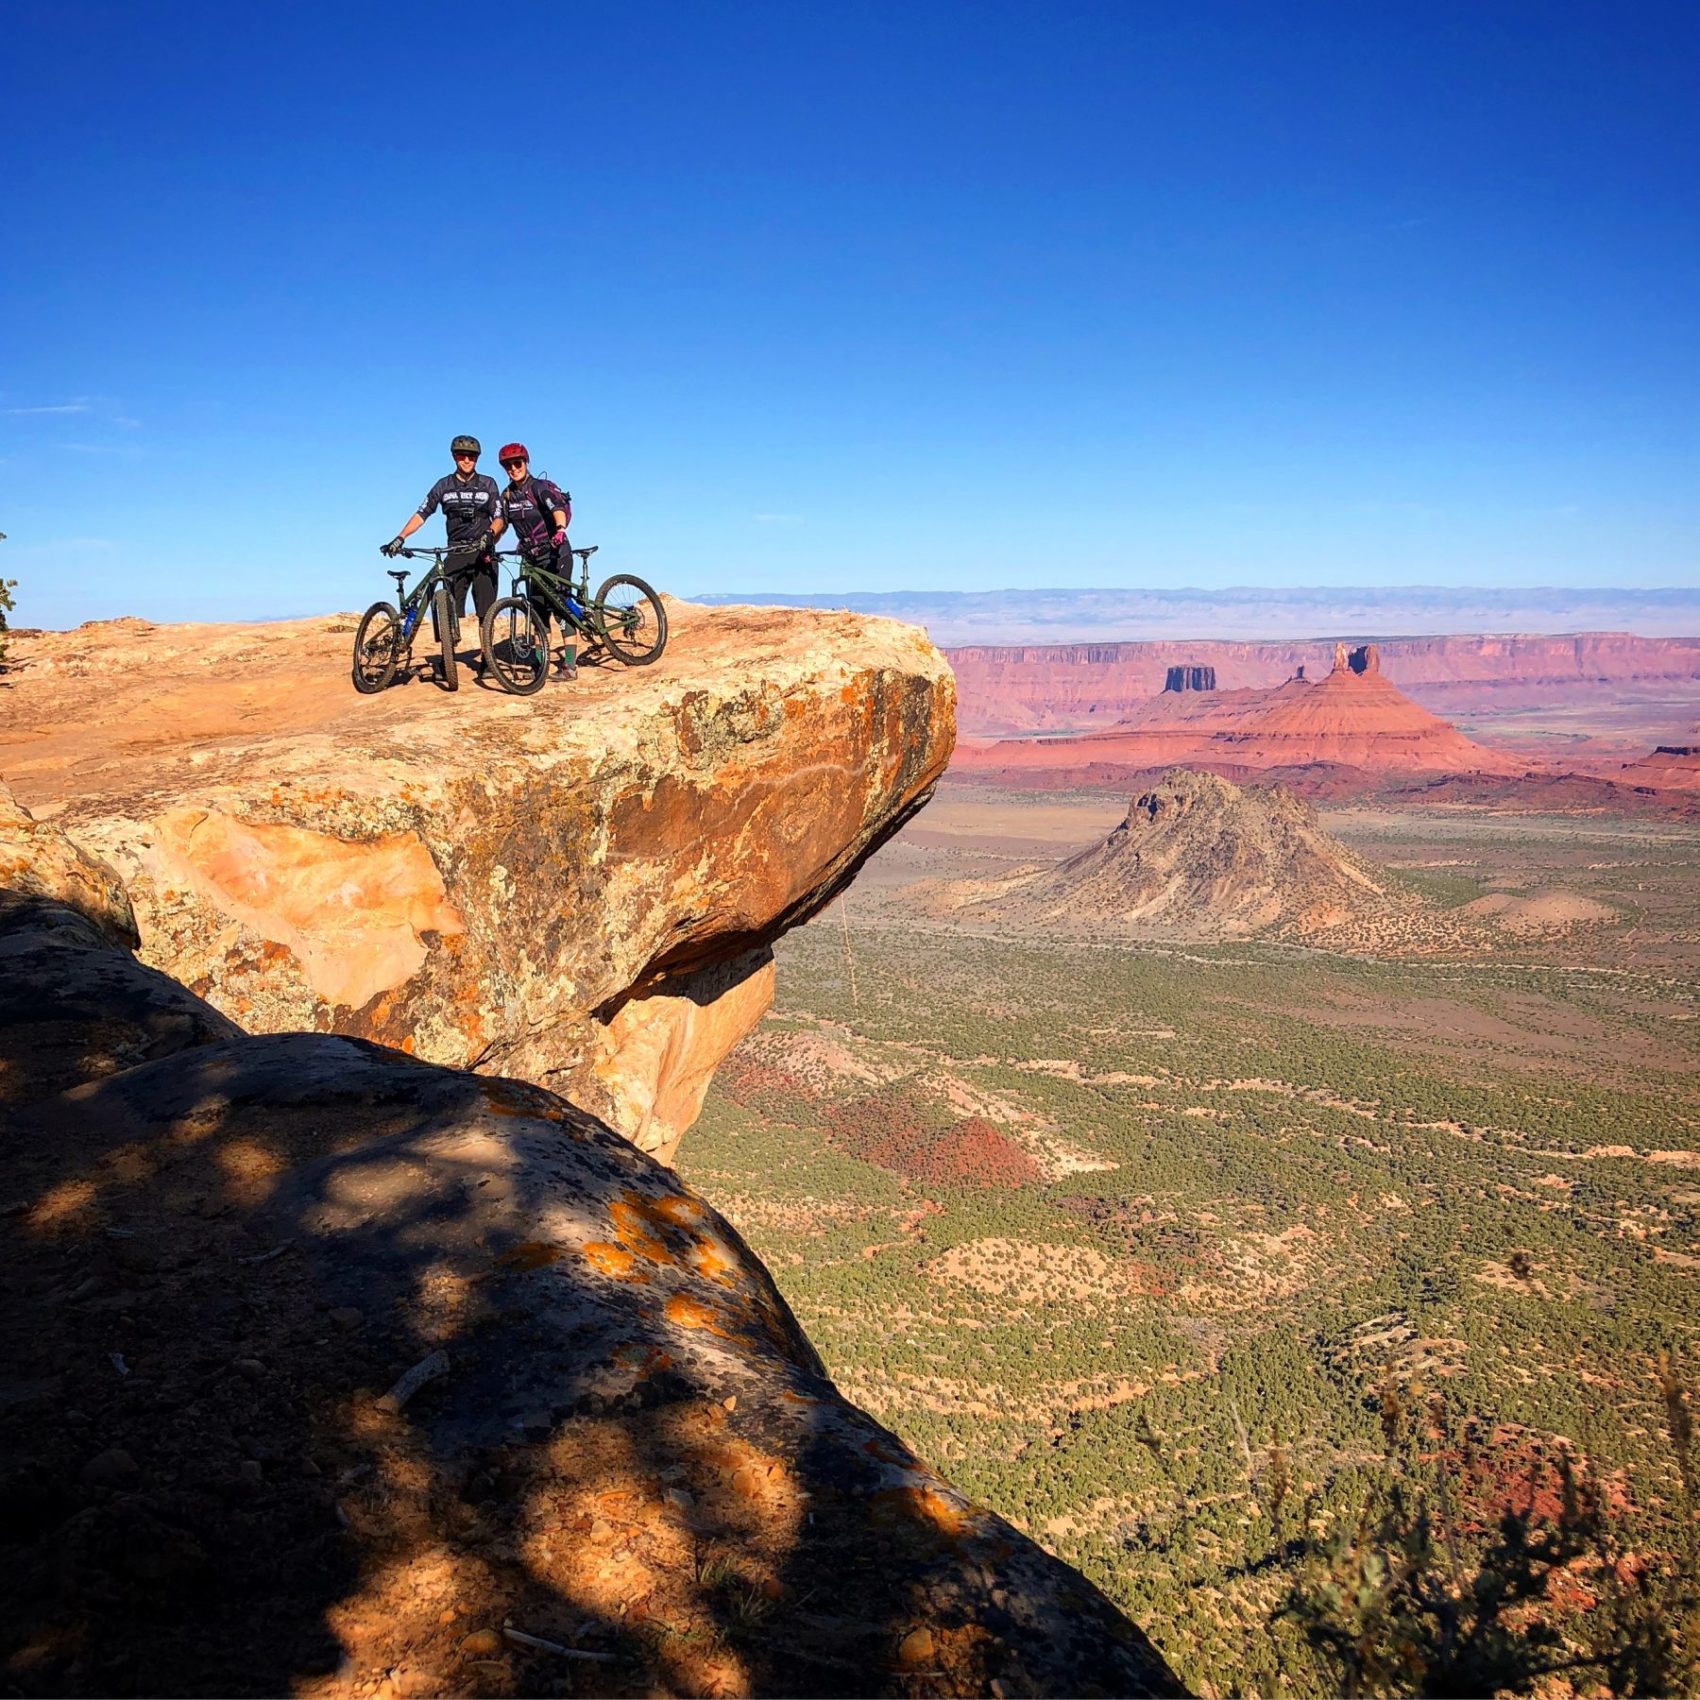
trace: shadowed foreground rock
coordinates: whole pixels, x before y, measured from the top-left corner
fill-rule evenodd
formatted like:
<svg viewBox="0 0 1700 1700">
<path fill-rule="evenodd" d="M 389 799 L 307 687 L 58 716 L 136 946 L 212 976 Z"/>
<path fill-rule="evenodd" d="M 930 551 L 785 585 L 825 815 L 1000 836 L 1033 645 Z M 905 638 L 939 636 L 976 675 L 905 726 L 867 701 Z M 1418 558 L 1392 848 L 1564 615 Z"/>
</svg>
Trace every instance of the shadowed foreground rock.
<svg viewBox="0 0 1700 1700">
<path fill-rule="evenodd" d="M 141 955 L 251 1032 L 321 1031 L 372 1039 L 438 1062 L 518 1076 L 563 1091 L 645 1149 L 669 1158 L 696 1114 L 713 1069 L 771 1001 L 771 940 L 827 903 L 869 854 L 927 799 L 954 746 L 954 680 L 920 631 L 847 613 L 673 606 L 674 639 L 652 668 L 591 667 L 527 700 L 470 685 L 450 696 L 422 680 L 364 699 L 347 682 L 353 619 L 335 616 L 257 626 L 153 626 L 132 619 L 16 636 L 9 662 L 0 767 L 23 800 L 116 870 L 135 914 Z"/>
<path fill-rule="evenodd" d="M 1173 1694 L 1179 1687 L 1142 1635 L 1081 1577 L 957 1493 L 834 1389 L 763 1268 L 728 1226 L 672 1174 L 587 1115 L 540 1088 L 433 1066 L 366 1042 L 327 1034 L 243 1035 L 41 888 L 0 897 L 0 1079 L 5 1127 L 4 1475 L 0 1487 L 0 1668 L 14 1693 L 840 1693 Z"/>
</svg>

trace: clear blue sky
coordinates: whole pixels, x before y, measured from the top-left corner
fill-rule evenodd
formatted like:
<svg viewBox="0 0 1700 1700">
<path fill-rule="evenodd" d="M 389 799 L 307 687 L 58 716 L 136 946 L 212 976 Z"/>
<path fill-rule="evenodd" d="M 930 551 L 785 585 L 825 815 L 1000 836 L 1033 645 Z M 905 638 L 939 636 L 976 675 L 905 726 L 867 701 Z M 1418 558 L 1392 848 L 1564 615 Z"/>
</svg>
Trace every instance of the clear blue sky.
<svg viewBox="0 0 1700 1700">
<path fill-rule="evenodd" d="M 1135 4 L 816 0 L 496 6 L 68 3 L 11 8 L 0 70 L 8 168 L 0 268 L 0 566 L 21 581 L 16 622 L 66 625 L 91 616 L 244 617 L 362 606 L 385 586 L 376 551 L 442 470 L 451 433 L 522 440 L 577 499 L 576 538 L 677 592 L 989 587 L 1014 584 L 1694 584 L 1700 564 L 1700 6 L 1684 3 Z"/>
</svg>

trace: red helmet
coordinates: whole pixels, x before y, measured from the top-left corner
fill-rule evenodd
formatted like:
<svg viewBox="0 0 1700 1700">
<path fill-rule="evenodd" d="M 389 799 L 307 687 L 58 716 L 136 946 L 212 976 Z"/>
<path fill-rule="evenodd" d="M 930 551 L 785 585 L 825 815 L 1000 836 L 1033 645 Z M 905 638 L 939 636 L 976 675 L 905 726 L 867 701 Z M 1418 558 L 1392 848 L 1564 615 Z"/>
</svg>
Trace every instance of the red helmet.
<svg viewBox="0 0 1700 1700">
<path fill-rule="evenodd" d="M 529 453 L 525 445 L 518 443 L 509 443 L 501 448 L 498 455 L 498 464 L 504 464 L 513 459 L 522 459 L 529 462 Z"/>
</svg>

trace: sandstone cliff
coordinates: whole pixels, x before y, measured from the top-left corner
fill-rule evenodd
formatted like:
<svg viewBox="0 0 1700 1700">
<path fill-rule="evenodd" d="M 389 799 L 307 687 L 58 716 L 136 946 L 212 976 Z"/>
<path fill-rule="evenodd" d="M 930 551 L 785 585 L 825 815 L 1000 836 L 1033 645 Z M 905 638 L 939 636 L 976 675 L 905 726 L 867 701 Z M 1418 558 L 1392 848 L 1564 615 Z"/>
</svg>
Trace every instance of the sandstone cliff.
<svg viewBox="0 0 1700 1700">
<path fill-rule="evenodd" d="M 12 1693 L 423 1694 L 1177 1693 L 1178 1685 L 1144 1638 L 1078 1575 L 961 1496 L 833 1388 L 765 1271 L 726 1223 L 671 1173 L 592 1118 L 539 1087 L 438 1067 L 354 1038 L 305 1032 L 252 1037 L 122 947 L 130 918 L 108 872 L 15 809 L 0 820 L 0 1108 L 5 1117 L 0 1510 L 0 1655 Z"/>
<path fill-rule="evenodd" d="M 1213 667 L 1224 684 L 1247 689 L 1273 689 L 1302 668 L 1312 675 L 1327 673 L 1332 641 L 1239 642 L 1205 640 L 1008 646 L 978 645 L 946 649 L 961 692 L 960 724 L 965 734 L 988 735 L 1107 724 L 1125 718 L 1164 688 L 1169 669 Z M 1556 693 L 1589 694 L 1631 685 L 1700 679 L 1700 638 L 1644 638 L 1624 633 L 1592 632 L 1561 636 L 1500 635 L 1399 638 L 1380 641 L 1383 663 L 1391 679 L 1415 700 L 1441 715 L 1506 702 L 1523 694 L 1550 702 Z"/>
<path fill-rule="evenodd" d="M 1003 741 L 961 751 L 953 771 L 957 777 L 1003 779 L 1026 772 L 1061 770 L 1073 775 L 1096 766 L 1104 783 L 1181 763 L 1236 777 L 1272 772 L 1301 781 L 1309 769 L 1333 787 L 1369 785 L 1384 777 L 1467 773 L 1511 777 L 1521 774 L 1529 764 L 1478 744 L 1404 695 L 1382 671 L 1378 646 L 1335 646 L 1331 671 L 1316 681 L 1298 675 L 1270 690 L 1163 692 L 1115 727 L 1074 737 Z"/>
<path fill-rule="evenodd" d="M 8 678 L 0 767 L 20 796 L 117 871 L 134 912 L 142 957 L 253 1033 L 307 1029 L 375 1040 L 433 1061 L 512 1074 L 557 1088 L 647 1149 L 668 1155 L 696 1113 L 714 1065 L 761 1015 L 771 996 L 770 940 L 823 905 L 928 795 L 953 748 L 954 685 L 947 665 L 918 632 L 877 618 L 770 609 L 674 606 L 672 645 L 652 669 L 591 668 L 529 700 L 473 688 L 448 697 L 423 682 L 360 699 L 346 682 L 352 620 L 332 618 L 243 627 L 155 627 L 129 620 L 17 637 Z"/>
</svg>

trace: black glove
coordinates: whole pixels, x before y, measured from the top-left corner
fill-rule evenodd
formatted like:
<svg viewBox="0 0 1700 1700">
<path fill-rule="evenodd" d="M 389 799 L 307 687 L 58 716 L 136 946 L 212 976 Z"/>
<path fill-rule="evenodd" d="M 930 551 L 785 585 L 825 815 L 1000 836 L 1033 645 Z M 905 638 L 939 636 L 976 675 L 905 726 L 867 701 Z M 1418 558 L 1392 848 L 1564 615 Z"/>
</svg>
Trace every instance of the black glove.
<svg viewBox="0 0 1700 1700">
<path fill-rule="evenodd" d="M 389 558 L 394 558 L 400 554 L 404 547 L 404 539 L 398 535 L 381 547 L 380 553 Z"/>
</svg>

